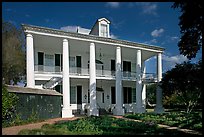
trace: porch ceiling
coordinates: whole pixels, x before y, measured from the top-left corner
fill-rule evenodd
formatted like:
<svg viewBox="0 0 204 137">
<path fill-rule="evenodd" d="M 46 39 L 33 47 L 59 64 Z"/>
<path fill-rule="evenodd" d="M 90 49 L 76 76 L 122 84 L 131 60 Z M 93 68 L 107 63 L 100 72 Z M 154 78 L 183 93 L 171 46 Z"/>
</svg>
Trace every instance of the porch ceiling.
<svg viewBox="0 0 204 137">
<path fill-rule="evenodd" d="M 39 50 L 46 51 L 54 51 L 62 53 L 63 38 L 59 38 L 48 36 L 39 35 L 33 34 L 34 42 L 34 48 Z M 86 41 L 82 41 L 76 40 L 71 39 L 70 41 L 69 39 L 70 51 L 84 52 L 89 53 L 89 46 L 90 42 Z M 116 46 L 114 45 L 111 46 L 111 45 L 99 43 L 95 43 L 96 47 L 96 54 L 103 53 L 101 54 L 111 55 L 115 55 L 116 51 L 115 50 Z M 136 49 L 132 48 L 127 48 L 123 47 L 121 48 L 122 52 L 122 58 L 136 58 Z M 155 52 L 150 51 L 142 50 L 142 60 L 146 60 L 151 57 L 157 55 L 157 53 Z"/>
</svg>

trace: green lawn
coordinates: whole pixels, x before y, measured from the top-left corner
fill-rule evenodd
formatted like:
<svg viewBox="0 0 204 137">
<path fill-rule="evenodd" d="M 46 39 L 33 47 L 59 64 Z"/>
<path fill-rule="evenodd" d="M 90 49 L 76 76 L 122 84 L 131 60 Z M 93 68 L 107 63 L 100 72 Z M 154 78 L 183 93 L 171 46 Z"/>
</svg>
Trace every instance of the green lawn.
<svg viewBox="0 0 204 137">
<path fill-rule="evenodd" d="M 152 122 L 142 122 L 126 121 L 128 120 L 114 118 L 110 116 L 100 116 L 98 117 L 92 116 L 90 117 L 86 117 L 71 121 L 62 122 L 51 125 L 45 124 L 47 125 L 43 125 L 41 129 L 27 130 L 23 130 L 19 132 L 19 135 L 170 135 L 168 134 L 175 135 L 187 135 L 187 133 L 184 133 L 180 131 L 167 129 L 159 128 L 157 124 Z"/>
</svg>

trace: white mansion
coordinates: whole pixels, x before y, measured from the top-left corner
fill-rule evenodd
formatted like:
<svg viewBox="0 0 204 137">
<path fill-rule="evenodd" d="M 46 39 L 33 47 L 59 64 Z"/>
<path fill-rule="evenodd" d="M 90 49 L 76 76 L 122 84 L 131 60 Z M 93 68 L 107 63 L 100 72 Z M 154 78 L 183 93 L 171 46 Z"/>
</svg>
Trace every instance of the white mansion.
<svg viewBox="0 0 204 137">
<path fill-rule="evenodd" d="M 99 109 L 103 109 L 111 111 L 114 115 L 123 115 L 127 112 L 142 113 L 146 112 L 146 84 L 161 81 L 162 75 L 162 55 L 164 48 L 116 39 L 110 38 L 110 33 L 109 28 L 110 22 L 105 18 L 101 18 L 96 21 L 89 34 L 80 33 L 80 29 L 76 32 L 68 32 L 60 30 L 36 26 L 22 24 L 22 26 L 26 35 L 26 53 L 27 75 L 27 87 L 33 88 L 52 89 L 57 91 L 63 94 L 62 117 L 64 118 L 73 116 L 74 111 L 78 110 L 82 113 L 98 116 L 99 114 Z M 157 56 L 157 72 L 154 74 L 147 74 L 145 71 L 145 61 L 153 56 Z M 155 112 L 159 113 L 163 112 L 162 101 L 162 90 L 158 87 L 156 95 L 156 103 Z"/>
</svg>

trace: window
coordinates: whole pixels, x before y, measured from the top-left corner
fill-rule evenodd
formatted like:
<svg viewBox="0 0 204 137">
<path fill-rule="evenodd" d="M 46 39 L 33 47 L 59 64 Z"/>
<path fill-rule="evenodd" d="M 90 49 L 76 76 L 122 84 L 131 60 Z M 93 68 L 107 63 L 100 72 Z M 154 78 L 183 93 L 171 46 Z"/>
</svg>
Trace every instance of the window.
<svg viewBox="0 0 204 137">
<path fill-rule="evenodd" d="M 76 96 L 76 87 L 72 86 L 70 88 L 70 103 L 72 104 L 76 104 L 77 103 Z"/>
<path fill-rule="evenodd" d="M 62 54 L 55 54 L 55 72 L 59 72 L 62 71 Z"/>
<path fill-rule="evenodd" d="M 104 93 L 102 93 L 102 103 L 104 103 Z"/>
<path fill-rule="evenodd" d="M 82 86 L 77 86 L 77 104 L 82 104 Z"/>
<path fill-rule="evenodd" d="M 132 103 L 136 103 L 136 88 L 132 88 Z"/>
<path fill-rule="evenodd" d="M 132 88 L 130 87 L 123 87 L 123 95 L 124 99 L 123 97 L 124 101 L 124 105 L 126 103 L 127 104 L 128 103 L 132 103 Z"/>
<path fill-rule="evenodd" d="M 101 36 L 106 37 L 108 37 L 108 32 L 107 25 L 103 24 L 101 24 Z"/>
<path fill-rule="evenodd" d="M 127 61 L 123 61 L 123 76 L 126 77 L 130 77 L 131 75 L 131 62 Z"/>
<path fill-rule="evenodd" d="M 49 54 L 45 54 L 45 66 L 54 66 L 54 55 Z"/>
<path fill-rule="evenodd" d="M 116 104 L 115 89 L 115 87 L 111 87 L 111 104 Z"/>
<path fill-rule="evenodd" d="M 43 64 L 44 66 L 44 53 L 42 52 L 38 52 L 38 71 L 43 71 L 44 69 Z"/>
<path fill-rule="evenodd" d="M 115 69 L 116 71 L 115 66 L 115 60 L 111 60 L 111 75 L 115 75 Z"/>
<path fill-rule="evenodd" d="M 75 62 L 75 57 L 69 57 L 69 66 L 72 67 L 76 67 L 75 63 L 76 61 Z"/>
<path fill-rule="evenodd" d="M 38 65 L 44 65 L 44 53 L 42 52 L 38 52 Z"/>
<path fill-rule="evenodd" d="M 90 92 L 88 92 L 88 103 L 90 103 Z"/>
</svg>

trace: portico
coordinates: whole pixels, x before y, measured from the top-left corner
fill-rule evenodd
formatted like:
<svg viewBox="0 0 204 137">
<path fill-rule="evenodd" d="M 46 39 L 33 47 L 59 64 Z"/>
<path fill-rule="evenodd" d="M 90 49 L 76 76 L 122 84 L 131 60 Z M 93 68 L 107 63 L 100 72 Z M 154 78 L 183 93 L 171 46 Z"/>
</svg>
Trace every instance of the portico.
<svg viewBox="0 0 204 137">
<path fill-rule="evenodd" d="M 27 86 L 31 88 L 42 88 L 42 84 L 54 77 L 58 77 L 62 79 L 62 90 L 63 96 L 62 113 L 62 117 L 66 118 L 75 116 L 73 114 L 74 107 L 73 100 L 79 99 L 77 95 L 80 95 L 81 100 L 81 106 L 86 106 L 88 109 L 88 115 L 99 116 L 99 109 L 102 108 L 106 109 L 111 108 L 113 115 L 124 115 L 126 111 L 137 113 L 144 113 L 146 110 L 146 87 L 148 74 L 144 71 L 146 70 L 145 61 L 152 57 L 157 56 L 157 75 L 150 81 L 160 83 L 162 76 L 162 53 L 164 49 L 156 46 L 152 46 L 131 42 L 89 35 L 68 32 L 35 26 L 23 25 L 24 30 L 26 34 L 26 40 Z M 158 113 L 163 113 L 162 100 L 162 90 L 158 87 L 156 98 L 157 98 L 155 112 Z M 100 84 L 102 91 L 99 95 L 97 89 L 99 86 L 97 81 L 104 81 Z M 60 82 L 52 86 L 60 85 Z M 73 88 L 81 86 L 83 88 Z M 74 84 L 70 82 L 74 80 Z M 115 96 L 115 104 L 113 100 Z M 130 85 L 126 84 L 127 81 Z M 76 81 L 82 81 L 79 83 Z"/>
</svg>

